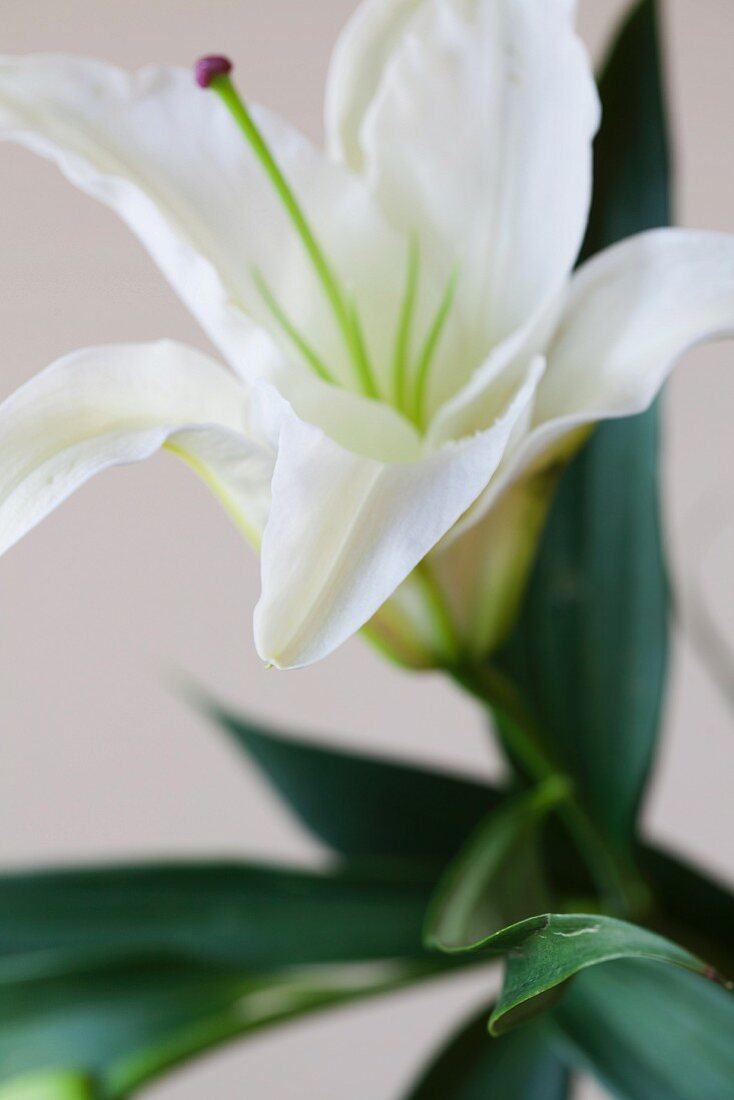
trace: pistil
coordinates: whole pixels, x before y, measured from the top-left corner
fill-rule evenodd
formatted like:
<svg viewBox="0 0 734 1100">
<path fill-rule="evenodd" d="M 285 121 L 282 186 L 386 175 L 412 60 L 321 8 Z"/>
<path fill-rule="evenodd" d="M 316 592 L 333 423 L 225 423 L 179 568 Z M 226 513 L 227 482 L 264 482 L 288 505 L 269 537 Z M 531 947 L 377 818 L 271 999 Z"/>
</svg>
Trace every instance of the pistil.
<svg viewBox="0 0 734 1100">
<path fill-rule="evenodd" d="M 226 107 L 253 151 L 296 230 L 334 314 L 353 364 L 361 388 L 368 397 L 380 398 L 362 334 L 356 307 L 345 299 L 336 276 L 293 191 L 271 151 L 265 138 L 230 78 L 232 64 L 222 56 L 209 56 L 198 60 L 195 71 L 196 79 L 200 86 L 214 91 Z M 296 343 L 315 369 L 314 353 L 305 354 L 305 340 L 291 327 L 286 329 L 292 340 L 297 336 Z M 285 315 L 278 305 L 273 311 L 274 298 L 268 290 L 267 303 L 282 325 Z M 318 372 L 323 378 L 325 369 L 322 364 Z"/>
</svg>

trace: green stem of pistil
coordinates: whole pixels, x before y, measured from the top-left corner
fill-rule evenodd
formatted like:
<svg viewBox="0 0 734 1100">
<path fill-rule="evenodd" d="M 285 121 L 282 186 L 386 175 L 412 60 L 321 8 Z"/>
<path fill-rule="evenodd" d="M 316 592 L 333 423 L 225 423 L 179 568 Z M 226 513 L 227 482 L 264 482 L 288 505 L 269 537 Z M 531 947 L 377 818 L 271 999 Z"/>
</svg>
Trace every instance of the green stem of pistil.
<svg viewBox="0 0 734 1100">
<path fill-rule="evenodd" d="M 332 309 L 358 373 L 360 383 L 368 397 L 378 397 L 379 393 L 368 362 L 360 348 L 361 338 L 355 327 L 353 314 L 343 297 L 336 277 L 294 193 L 271 152 L 263 135 L 228 75 L 219 75 L 212 80 L 210 87 L 225 105 L 255 154 L 297 231 Z"/>
</svg>

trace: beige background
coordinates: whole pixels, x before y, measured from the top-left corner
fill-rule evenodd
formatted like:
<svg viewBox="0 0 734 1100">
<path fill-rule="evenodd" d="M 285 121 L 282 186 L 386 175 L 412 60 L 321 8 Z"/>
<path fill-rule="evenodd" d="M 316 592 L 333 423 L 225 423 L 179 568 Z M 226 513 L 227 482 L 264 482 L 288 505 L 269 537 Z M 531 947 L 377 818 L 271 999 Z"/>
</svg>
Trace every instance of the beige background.
<svg viewBox="0 0 734 1100">
<path fill-rule="evenodd" d="M 312 670 L 284 675 L 262 670 L 252 647 L 249 618 L 257 593 L 257 563 L 199 484 L 172 459 L 159 458 L 144 466 L 114 471 L 83 490 L 0 563 L 0 726 L 0 858 L 4 865 L 165 853 L 242 853 L 315 862 L 320 856 L 229 747 L 185 706 L 174 689 L 175 670 L 185 670 L 252 713 L 305 730 L 322 730 L 333 740 L 488 774 L 498 766 L 474 709 L 438 678 L 408 676 L 386 666 L 358 640 Z M 0 150 L 0 388 L 4 394 L 62 353 L 91 343 L 173 336 L 201 344 L 204 340 L 136 243 L 110 213 L 73 191 L 49 166 L 12 147 Z M 223 49 L 234 56 L 247 96 L 269 103 L 318 137 L 322 86 L 331 43 L 354 5 L 352 0 L 104 0 L 0 0 L 0 51 L 80 51 L 132 66 L 156 60 L 187 64 L 202 52 Z M 150 1092 L 161 1100 L 261 1096 L 394 1100 L 435 1042 L 485 991 L 483 978 L 356 1008 L 230 1049 Z M 734 576 L 729 564 L 734 545 L 731 420 L 734 409 L 734 348 L 724 345 L 690 354 L 669 389 L 667 413 L 667 519 L 677 572 L 688 573 L 696 553 L 694 515 L 722 517 L 720 537 L 704 561 L 705 586 L 734 645 Z M 734 230 L 734 136 L 732 123 L 734 16 L 731 0 L 669 0 L 664 5 L 679 166 L 678 219 L 687 225 Z M 664 746 L 645 818 L 651 834 L 675 843 L 725 874 L 734 871 L 731 837 L 732 719 L 695 655 L 679 637 Z M 596 53 L 624 2 L 581 0 L 582 30 Z"/>
</svg>

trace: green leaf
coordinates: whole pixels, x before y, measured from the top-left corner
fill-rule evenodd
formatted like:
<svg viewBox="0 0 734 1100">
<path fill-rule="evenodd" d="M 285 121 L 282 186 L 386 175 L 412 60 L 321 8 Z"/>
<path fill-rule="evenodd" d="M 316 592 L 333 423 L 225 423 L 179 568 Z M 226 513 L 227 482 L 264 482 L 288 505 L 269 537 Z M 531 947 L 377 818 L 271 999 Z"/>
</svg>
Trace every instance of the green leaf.
<svg viewBox="0 0 734 1100">
<path fill-rule="evenodd" d="M 683 942 L 691 949 L 709 960 L 726 974 L 734 976 L 734 895 L 731 890 L 688 865 L 679 858 L 665 851 L 644 847 L 638 853 L 638 863 L 646 876 L 653 895 L 656 911 L 656 927 L 665 934 Z"/>
<path fill-rule="evenodd" d="M 647 923 L 657 931 L 709 961 L 726 975 L 734 975 L 734 894 L 730 888 L 690 865 L 679 855 L 640 842 L 635 851 L 635 863 L 642 873 L 646 887 Z M 555 891 L 566 899 L 578 899 L 588 895 L 590 884 L 586 876 L 578 873 L 582 868 L 570 847 L 558 830 L 547 829 L 544 834 L 544 868 Z M 572 908 L 583 909 L 583 905 L 575 903 Z"/>
<path fill-rule="evenodd" d="M 511 1035 L 494 1040 L 487 1034 L 487 1009 L 473 1019 L 451 1038 L 446 1046 L 409 1093 L 405 1100 L 539 1100 L 565 1100 L 569 1095 L 569 1077 L 566 1069 L 552 1049 L 542 1028 L 532 1025 Z"/>
<path fill-rule="evenodd" d="M 580 976 L 553 1015 L 567 1049 L 578 1068 L 594 1074 L 613 1096 L 626 1100 L 725 1100 L 734 1093 L 734 996 L 723 989 L 687 973 L 625 960 Z"/>
<path fill-rule="evenodd" d="M 710 967 L 687 950 L 644 928 L 605 915 L 569 914 L 542 914 L 493 932 L 470 947 L 443 949 L 450 954 L 474 953 L 505 956 L 505 977 L 501 995 L 490 1019 L 490 1029 L 493 1035 L 502 1034 L 548 1007 L 561 994 L 563 984 L 582 970 L 621 958 L 635 958 L 668 963 L 710 977 L 714 976 Z"/>
<path fill-rule="evenodd" d="M 117 1098 L 181 1060 L 227 1039 L 317 1008 L 395 988 L 445 970 L 444 963 L 422 950 L 422 921 L 434 879 L 411 878 L 406 867 L 389 875 L 342 870 L 326 874 L 242 864 L 181 863 L 6 875 L 0 879 L 0 1078 L 11 1078 L 33 1070 L 57 1070 L 62 1067 L 95 1074 L 104 1098 Z"/>
<path fill-rule="evenodd" d="M 465 947 L 477 942 L 488 929 L 509 925 L 545 907 L 548 901 L 539 862 L 538 845 L 538 828 L 545 815 L 568 794 L 568 788 L 558 780 L 551 779 L 532 792 L 510 800 L 482 824 L 448 868 L 440 881 L 430 905 L 426 919 L 425 938 L 427 945 L 442 948 Z"/>
<path fill-rule="evenodd" d="M 226 963 L 254 971 L 321 963 L 421 955 L 422 925 L 432 886 L 431 880 L 413 878 L 404 870 L 393 876 L 341 871 L 325 874 L 238 863 L 173 863 L 14 874 L 0 877 L 0 981 L 6 966 L 16 967 L 37 957 L 46 960 L 84 953 L 182 952 L 208 963 Z"/>
<path fill-rule="evenodd" d="M 543 536 L 536 566 L 516 629 L 498 662 L 519 687 L 545 734 L 552 753 L 575 780 L 588 812 L 621 849 L 630 845 L 659 730 L 668 651 L 668 590 L 661 534 L 658 461 L 659 419 L 657 406 L 644 415 L 600 426 L 564 475 Z M 595 192 L 585 252 L 588 256 L 624 236 L 669 222 L 670 176 L 654 2 L 639 3 L 619 38 L 600 82 L 605 118 L 595 148 Z"/>
<path fill-rule="evenodd" d="M 665 98 L 663 62 L 661 57 L 658 6 L 657 0 L 638 0 L 623 24 L 603 69 L 599 84 L 603 113 L 602 125 L 594 146 L 594 194 L 582 256 L 586 258 L 630 235 L 671 223 L 672 172 Z"/>
<path fill-rule="evenodd" d="M 259 976 L 174 955 L 150 957 L 141 956 L 86 963 L 80 962 L 55 970 L 41 961 L 34 973 L 0 982 L 0 1078 L 10 1079 L 34 1069 L 54 1069 L 63 1064 L 85 1067 L 98 1083 L 100 1100 L 119 1100 L 178 1063 L 235 1036 L 245 1035 L 305 1013 L 360 997 L 389 991 L 431 973 L 424 964 L 394 962 L 313 967 L 271 976 Z M 88 1095 L 71 1093 L 68 1100 L 92 1100 Z M 21 1088 L 22 1078 L 5 1089 Z"/>
<path fill-rule="evenodd" d="M 503 796 L 488 785 L 439 773 L 288 738 L 217 707 L 206 708 L 248 754 L 283 799 L 313 834 L 341 854 L 354 858 L 392 858 L 442 864 L 452 856 L 483 817 L 499 804 Z"/>
<path fill-rule="evenodd" d="M 490 1021 L 491 1033 L 500 1034 L 546 1007 L 545 994 L 556 990 L 569 979 L 584 969 L 621 958 L 637 958 L 666 963 L 709 976 L 710 968 L 687 950 L 646 929 L 608 917 L 576 914 L 554 914 L 546 917 L 541 925 L 529 928 L 519 936 L 519 926 L 507 933 L 511 938 L 502 945 L 507 952 L 505 978 L 502 994 Z"/>
<path fill-rule="evenodd" d="M 85 1076 L 63 1071 L 49 1073 L 25 1075 L 21 1078 L 0 1087 L 0 1100 L 99 1100 L 100 1095 L 93 1083 Z"/>
</svg>

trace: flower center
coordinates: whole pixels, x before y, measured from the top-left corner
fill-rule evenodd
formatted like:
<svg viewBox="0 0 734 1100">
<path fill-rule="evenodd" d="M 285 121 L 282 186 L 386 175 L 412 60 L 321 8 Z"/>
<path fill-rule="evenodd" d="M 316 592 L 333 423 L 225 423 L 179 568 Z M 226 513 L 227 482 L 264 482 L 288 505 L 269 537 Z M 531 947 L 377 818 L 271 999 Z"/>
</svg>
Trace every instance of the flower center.
<svg viewBox="0 0 734 1100">
<path fill-rule="evenodd" d="M 379 400 L 383 398 L 378 385 L 363 332 L 356 300 L 345 293 L 296 196 L 271 151 L 264 136 L 231 80 L 232 64 L 225 56 L 213 55 L 199 59 L 194 73 L 200 87 L 214 91 L 226 107 L 258 160 L 299 237 L 339 329 L 360 390 L 367 397 Z M 399 411 L 421 429 L 425 428 L 427 391 L 430 371 L 455 295 L 458 271 L 452 272 L 432 322 L 415 358 L 411 359 L 411 344 L 419 286 L 420 259 L 417 240 L 410 241 L 405 288 L 396 331 L 393 359 L 393 387 L 392 402 Z M 253 280 L 264 303 L 278 325 L 318 376 L 327 383 L 337 384 L 335 377 L 305 336 L 287 315 L 261 271 L 253 269 Z"/>
</svg>

